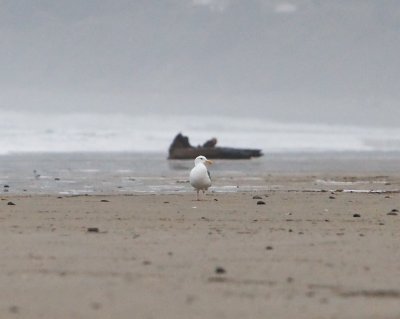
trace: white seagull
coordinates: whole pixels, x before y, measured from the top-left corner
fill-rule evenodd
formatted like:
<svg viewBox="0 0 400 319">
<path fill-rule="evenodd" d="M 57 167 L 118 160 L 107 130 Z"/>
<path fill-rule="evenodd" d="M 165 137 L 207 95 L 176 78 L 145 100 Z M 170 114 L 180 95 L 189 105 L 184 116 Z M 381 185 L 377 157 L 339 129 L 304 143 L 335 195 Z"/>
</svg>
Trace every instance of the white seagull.
<svg viewBox="0 0 400 319">
<path fill-rule="evenodd" d="M 201 155 L 201 156 L 196 157 L 195 161 L 194 159 L 195 167 L 191 170 L 190 175 L 190 184 L 196 189 L 197 193 L 197 200 L 200 201 L 199 192 L 201 189 L 203 193 L 211 186 L 211 183 L 210 174 L 207 169 L 206 164 L 212 164 L 212 161 L 208 160 L 206 157 Z"/>
</svg>

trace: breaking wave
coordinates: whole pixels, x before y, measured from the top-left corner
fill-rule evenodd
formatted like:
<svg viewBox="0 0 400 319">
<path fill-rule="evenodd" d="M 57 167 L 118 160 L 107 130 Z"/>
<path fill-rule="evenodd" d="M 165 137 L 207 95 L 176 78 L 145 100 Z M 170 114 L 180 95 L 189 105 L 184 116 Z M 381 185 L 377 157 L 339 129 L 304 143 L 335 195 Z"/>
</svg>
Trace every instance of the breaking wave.
<svg viewBox="0 0 400 319">
<path fill-rule="evenodd" d="M 162 115 L 146 116 L 137 116 L 130 114 L 79 113 L 69 114 L 56 114 L 4 112 L 0 124 L 0 154 L 17 152 L 165 152 L 168 148 L 175 135 L 179 132 L 189 136 L 192 145 L 197 145 L 212 137 L 217 137 L 220 145 L 224 146 L 260 148 L 269 153 L 280 152 L 378 151 L 400 151 L 400 129 L 394 128 L 358 127 L 335 125 L 325 125 L 290 123 L 282 123 L 256 118 L 183 116 L 166 116 Z"/>
</svg>

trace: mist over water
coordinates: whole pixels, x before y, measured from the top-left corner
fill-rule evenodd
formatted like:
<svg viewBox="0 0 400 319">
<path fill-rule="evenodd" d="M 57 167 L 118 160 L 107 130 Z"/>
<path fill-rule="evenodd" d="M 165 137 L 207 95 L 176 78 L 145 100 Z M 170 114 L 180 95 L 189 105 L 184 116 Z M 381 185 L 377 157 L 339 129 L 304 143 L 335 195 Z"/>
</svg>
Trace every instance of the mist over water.
<svg viewBox="0 0 400 319">
<path fill-rule="evenodd" d="M 396 152 L 400 150 L 399 108 L 400 94 L 399 30 L 400 3 L 395 1 L 355 0 L 322 1 L 304 0 L 295 1 L 267 0 L 212 0 L 120 1 L 98 0 L 94 1 L 62 0 L 58 1 L 2 0 L 0 14 L 0 33 L 3 45 L 0 51 L 0 154 L 30 153 L 117 152 L 156 152 L 166 154 L 172 139 L 180 131 L 196 146 L 215 136 L 221 146 L 261 148 L 265 154 L 307 152 Z"/>
<path fill-rule="evenodd" d="M 198 116 L 202 118 L 241 117 L 262 119 L 269 123 L 309 123 L 319 125 L 398 127 L 400 90 L 399 30 L 400 3 L 396 1 L 354 0 L 321 1 L 305 0 L 212 0 L 120 1 L 100 0 L 93 1 L 63 0 L 56 1 L 2 0 L 0 14 L 0 33 L 3 45 L 0 51 L 0 108 L 1 112 L 18 111 L 34 111 L 38 117 L 50 113 L 122 113 L 131 116 Z M 186 126 L 180 126 L 177 130 L 186 130 Z"/>
</svg>

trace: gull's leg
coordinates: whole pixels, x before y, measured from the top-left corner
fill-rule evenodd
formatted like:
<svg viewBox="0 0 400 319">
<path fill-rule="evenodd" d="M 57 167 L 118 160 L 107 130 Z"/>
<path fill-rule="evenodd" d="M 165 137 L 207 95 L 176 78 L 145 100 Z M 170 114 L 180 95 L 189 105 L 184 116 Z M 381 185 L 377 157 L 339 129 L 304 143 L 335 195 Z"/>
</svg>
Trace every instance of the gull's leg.
<svg viewBox="0 0 400 319">
<path fill-rule="evenodd" d="M 197 201 L 200 201 L 199 193 L 199 189 L 195 190 L 197 191 Z"/>
</svg>

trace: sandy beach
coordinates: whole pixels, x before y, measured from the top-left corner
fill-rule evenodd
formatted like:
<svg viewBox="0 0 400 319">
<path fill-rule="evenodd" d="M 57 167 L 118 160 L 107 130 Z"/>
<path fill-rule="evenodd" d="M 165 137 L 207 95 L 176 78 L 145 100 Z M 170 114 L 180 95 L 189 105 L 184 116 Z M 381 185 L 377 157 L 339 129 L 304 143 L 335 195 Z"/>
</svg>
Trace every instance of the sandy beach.
<svg viewBox="0 0 400 319">
<path fill-rule="evenodd" d="M 280 189 L 267 189 L 254 192 L 210 193 L 200 202 L 194 201 L 195 194 L 150 194 L 70 196 L 44 195 L 2 195 L 0 203 L 1 274 L 0 279 L 0 318 L 290 318 L 400 318 L 400 212 L 399 178 L 393 177 L 382 186 L 386 191 L 368 192 L 347 192 L 342 189 L 333 191 L 310 182 L 316 178 L 296 179 L 275 177 L 274 181 L 287 186 Z M 360 177 L 372 191 L 378 177 Z"/>
</svg>

